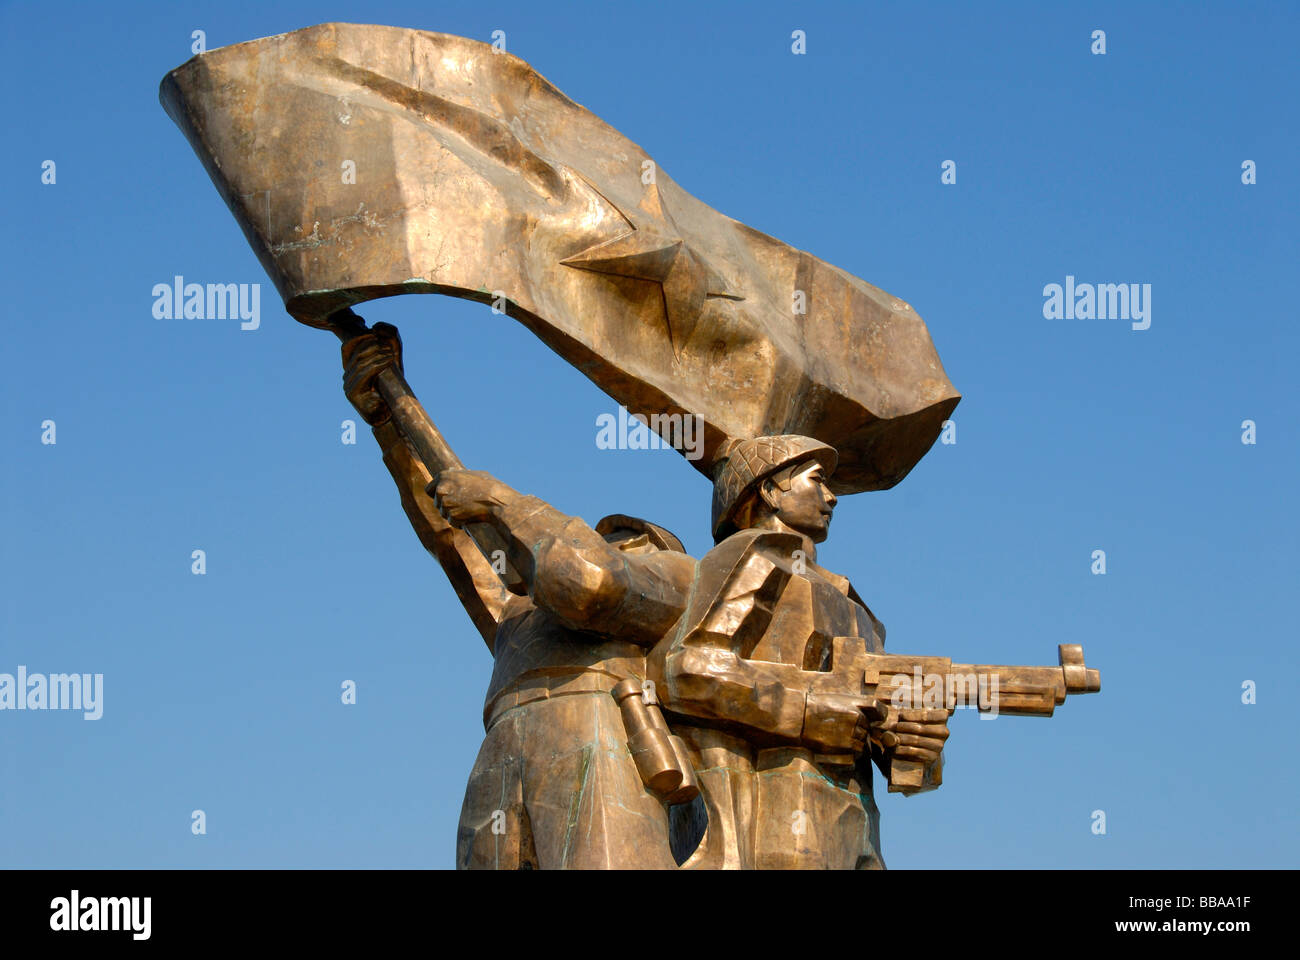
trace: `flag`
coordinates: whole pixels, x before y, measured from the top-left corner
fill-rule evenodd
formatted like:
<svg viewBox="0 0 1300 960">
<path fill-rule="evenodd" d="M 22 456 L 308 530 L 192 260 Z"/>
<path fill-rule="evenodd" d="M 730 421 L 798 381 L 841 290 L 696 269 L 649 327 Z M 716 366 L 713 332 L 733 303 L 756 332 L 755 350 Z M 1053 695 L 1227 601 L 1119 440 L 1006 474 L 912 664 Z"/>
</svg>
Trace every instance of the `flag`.
<svg viewBox="0 0 1300 960">
<path fill-rule="evenodd" d="M 406 293 L 439 293 L 490 303 L 512 316 L 633 414 L 673 427 L 673 417 L 694 417 L 705 438 L 696 466 L 711 476 L 715 456 L 729 441 L 770 434 L 806 434 L 837 448 L 841 460 L 830 486 L 838 493 L 887 488 L 901 480 L 933 443 L 960 397 L 944 371 L 925 324 L 909 304 L 814 256 L 737 222 L 685 192 L 642 148 L 562 93 L 520 58 L 467 38 L 392 27 L 331 23 L 201 53 L 163 78 L 159 99 L 196 151 L 284 300 L 288 313 L 308 325 L 323 326 L 332 312 L 367 300 Z"/>
</svg>

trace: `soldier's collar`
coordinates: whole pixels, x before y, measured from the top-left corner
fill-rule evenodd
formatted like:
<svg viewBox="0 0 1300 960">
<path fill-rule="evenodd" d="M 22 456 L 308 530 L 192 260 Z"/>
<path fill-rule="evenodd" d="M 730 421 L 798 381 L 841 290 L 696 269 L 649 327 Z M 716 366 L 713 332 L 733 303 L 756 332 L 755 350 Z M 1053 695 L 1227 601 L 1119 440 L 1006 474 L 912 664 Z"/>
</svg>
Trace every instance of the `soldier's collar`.
<svg viewBox="0 0 1300 960">
<path fill-rule="evenodd" d="M 812 561 L 806 561 L 807 567 L 832 584 L 839 592 L 847 597 L 854 591 L 848 578 L 834 573 L 824 568 Z"/>
</svg>

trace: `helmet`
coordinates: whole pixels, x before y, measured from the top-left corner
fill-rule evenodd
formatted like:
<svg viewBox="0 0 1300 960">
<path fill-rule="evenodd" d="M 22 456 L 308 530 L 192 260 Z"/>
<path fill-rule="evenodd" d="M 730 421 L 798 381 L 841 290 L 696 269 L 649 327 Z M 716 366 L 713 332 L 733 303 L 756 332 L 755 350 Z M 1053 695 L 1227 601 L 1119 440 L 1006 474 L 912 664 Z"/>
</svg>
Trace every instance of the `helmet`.
<svg viewBox="0 0 1300 960">
<path fill-rule="evenodd" d="M 723 448 L 720 467 L 716 468 L 712 509 L 712 525 L 715 543 L 736 532 L 733 515 L 748 493 L 764 479 L 788 466 L 809 459 L 818 460 L 828 477 L 838 464 L 838 455 L 835 449 L 813 438 L 797 435 L 777 435 L 741 440 Z"/>
<path fill-rule="evenodd" d="M 651 541 L 658 549 L 686 553 L 685 548 L 679 539 L 667 529 L 642 519 L 620 514 L 613 514 L 603 518 L 596 524 L 595 531 L 605 538 L 617 530 L 629 530 L 639 534 L 646 533 Z"/>
</svg>

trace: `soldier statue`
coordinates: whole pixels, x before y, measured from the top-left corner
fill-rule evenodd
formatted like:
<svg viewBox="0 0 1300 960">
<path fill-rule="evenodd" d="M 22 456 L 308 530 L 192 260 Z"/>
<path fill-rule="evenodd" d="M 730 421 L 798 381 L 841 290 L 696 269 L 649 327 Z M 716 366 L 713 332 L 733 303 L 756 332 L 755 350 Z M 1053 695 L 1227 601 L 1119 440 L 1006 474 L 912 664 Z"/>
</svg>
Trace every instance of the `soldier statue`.
<svg viewBox="0 0 1300 960">
<path fill-rule="evenodd" d="M 816 565 L 816 544 L 825 539 L 836 498 L 824 484 L 837 463 L 834 449 L 805 437 L 765 437 L 734 444 L 722 461 L 714 489 L 714 547 L 698 566 L 672 533 L 647 521 L 616 514 L 591 527 L 481 471 L 443 470 L 434 478 L 403 438 L 373 381 L 384 368 L 401 369 L 401 344 L 394 327 L 380 324 L 343 344 L 346 395 L 374 430 L 413 528 L 447 573 L 496 661 L 483 712 L 486 736 L 469 779 L 458 832 L 457 865 L 464 868 L 883 867 L 869 761 L 895 755 L 920 760 L 935 770 L 923 790 L 937 786 L 948 715 L 943 709 L 894 709 L 870 696 L 816 692 L 810 682 L 833 669 L 831 640 L 840 636 L 860 637 L 873 653 L 883 646 L 884 629 L 845 579 Z M 671 730 L 685 742 L 686 778 L 699 778 L 703 796 L 688 803 L 655 792 L 639 773 L 614 689 L 625 680 L 660 694 Z M 463 526 L 490 523 L 506 543 L 509 564 L 523 576 L 528 595 L 512 594 Z"/>
<path fill-rule="evenodd" d="M 630 754 L 618 703 L 610 694 L 621 680 L 635 679 L 639 691 L 645 674 L 645 654 L 681 616 L 696 566 L 674 534 L 652 523 L 621 515 L 606 517 L 594 528 L 479 471 L 441 471 L 436 483 L 401 434 L 372 381 L 385 366 L 401 369 L 401 340 L 392 326 L 377 323 L 372 332 L 344 343 L 345 389 L 351 402 L 373 428 L 411 524 L 447 574 L 493 656 L 494 668 L 484 707 L 485 738 L 469 780 L 458 830 L 457 867 L 508 869 L 672 867 L 666 806 L 643 784 Z M 522 573 L 529 593 L 521 597 L 508 591 L 490 562 L 459 526 L 484 521 L 501 531 L 512 567 Z"/>
<path fill-rule="evenodd" d="M 651 653 L 648 666 L 675 731 L 687 742 L 698 773 L 708 819 L 703 841 L 687 865 L 734 868 L 883 868 L 870 762 L 874 758 L 886 773 L 894 756 L 921 762 L 929 775 L 911 793 L 938 787 L 948 714 L 944 708 L 905 708 L 851 691 L 858 683 L 844 675 L 841 692 L 826 692 L 825 678 L 857 669 L 855 661 L 836 663 L 834 639 L 858 637 L 869 654 L 882 651 L 885 630 L 848 581 L 816 564 L 816 545 L 826 538 L 836 499 L 826 484 L 837 463 L 835 450 L 811 438 L 786 435 L 743 440 L 724 452 L 714 488 L 712 523 L 716 545 L 701 561 L 687 611 L 671 633 Z"/>
<path fill-rule="evenodd" d="M 940 786 L 948 718 L 958 706 L 1047 717 L 1068 695 L 1100 691 L 1099 671 L 1086 667 L 1080 645 L 1059 645 L 1059 667 L 955 664 L 945 657 L 883 652 L 885 629 L 846 579 L 816 562 L 838 495 L 890 489 L 901 483 L 947 428 L 959 398 L 924 322 L 911 304 L 832 264 L 735 220 L 688 193 L 646 150 L 559 90 L 523 60 L 470 38 L 389 26 L 327 23 L 202 53 L 163 77 L 159 99 L 198 155 L 277 289 L 290 317 L 342 339 L 345 393 L 375 433 L 413 529 L 439 563 L 495 660 L 484 706 L 485 738 L 470 776 L 459 825 L 456 863 L 463 868 L 883 868 L 872 767 L 890 792 L 916 793 Z M 420 293 L 466 297 L 513 318 L 621 406 L 654 422 L 699 424 L 689 460 L 713 485 L 713 548 L 698 562 L 662 526 L 627 515 L 607 516 L 593 527 L 460 462 L 403 379 L 400 338 L 387 324 L 368 329 L 350 307 L 378 298 Z"/>
</svg>

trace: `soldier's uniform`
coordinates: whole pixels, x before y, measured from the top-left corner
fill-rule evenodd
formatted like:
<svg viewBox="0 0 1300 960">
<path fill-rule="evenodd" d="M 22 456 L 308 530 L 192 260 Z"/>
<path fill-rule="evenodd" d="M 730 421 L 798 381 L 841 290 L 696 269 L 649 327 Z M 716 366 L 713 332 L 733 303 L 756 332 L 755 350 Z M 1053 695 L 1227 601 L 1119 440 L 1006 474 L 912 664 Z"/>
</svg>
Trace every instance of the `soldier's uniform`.
<svg viewBox="0 0 1300 960">
<path fill-rule="evenodd" d="M 703 558 L 688 609 L 676 629 L 653 650 L 648 663 L 674 731 L 689 745 L 709 822 L 701 844 L 685 866 L 705 868 L 883 868 L 871 768 L 865 757 L 824 754 L 803 737 L 808 692 L 834 686 L 853 649 L 882 652 L 885 631 L 847 581 L 802 557 L 800 536 L 754 529 L 732 532 L 731 513 L 742 496 L 763 478 L 793 463 L 816 456 L 829 476 L 835 465 L 835 451 L 802 437 L 774 437 L 745 442 L 731 457 L 715 485 L 715 535 L 722 540 Z M 684 833 L 700 829 L 698 817 L 673 824 Z M 844 690 L 859 689 L 861 676 L 844 677 Z"/>
<path fill-rule="evenodd" d="M 458 867 L 527 868 L 674 868 L 664 805 L 644 786 L 628 748 L 627 732 L 611 690 L 625 678 L 645 678 L 645 652 L 680 615 L 694 571 L 694 561 L 679 548 L 638 555 L 622 554 L 576 518 L 566 517 L 535 498 L 527 497 L 508 508 L 503 523 L 518 540 L 532 545 L 536 564 L 525 577 L 533 583 L 533 597 L 511 597 L 494 638 L 495 667 L 483 710 L 486 736 L 469 779 L 458 832 Z M 621 564 L 628 580 L 612 592 L 602 577 L 574 580 L 575 556 L 587 570 Z M 498 825 L 503 821 L 518 838 L 503 836 Z"/>
<path fill-rule="evenodd" d="M 494 520 L 507 541 L 511 565 L 523 575 L 531 596 L 509 594 L 469 536 L 447 524 L 423 491 L 431 477 L 390 424 L 375 428 L 411 523 L 428 549 L 437 556 L 495 658 L 484 710 L 485 737 L 467 785 L 457 836 L 457 867 L 490 869 L 625 868 L 674 868 L 665 807 L 643 784 L 630 752 L 620 710 L 610 692 L 625 677 L 645 678 L 645 650 L 661 638 L 683 611 L 696 565 L 671 533 L 651 523 L 626 516 L 607 517 L 594 530 L 534 497 L 514 496 Z M 614 546 L 602 534 L 638 530 L 640 538 Z"/>
</svg>

